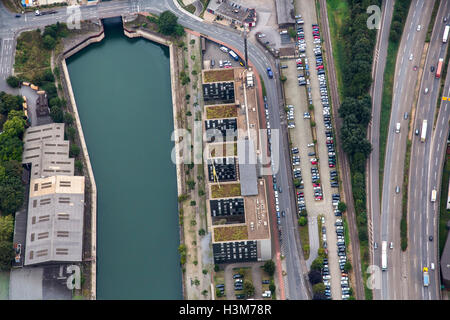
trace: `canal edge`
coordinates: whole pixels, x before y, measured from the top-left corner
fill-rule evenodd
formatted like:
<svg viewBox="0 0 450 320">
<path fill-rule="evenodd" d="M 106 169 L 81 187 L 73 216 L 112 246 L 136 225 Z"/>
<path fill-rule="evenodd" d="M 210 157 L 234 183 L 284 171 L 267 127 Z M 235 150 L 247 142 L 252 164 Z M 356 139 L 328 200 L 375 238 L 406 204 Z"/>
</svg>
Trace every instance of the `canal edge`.
<svg viewBox="0 0 450 320">
<path fill-rule="evenodd" d="M 75 99 L 66 62 L 66 59 L 93 43 L 101 42 L 104 38 L 104 30 L 103 25 L 100 21 L 101 29 L 102 29 L 100 33 L 94 36 L 90 36 L 74 45 L 73 47 L 63 53 L 61 63 L 64 78 L 73 112 L 81 146 L 91 186 L 90 201 L 91 199 L 91 255 L 90 259 L 91 263 L 91 285 L 90 300 L 96 300 L 96 277 L 97 271 L 96 258 L 97 234 L 96 236 L 97 226 L 97 191 L 96 184 L 88 151 L 86 144 L 82 127 Z"/>
</svg>

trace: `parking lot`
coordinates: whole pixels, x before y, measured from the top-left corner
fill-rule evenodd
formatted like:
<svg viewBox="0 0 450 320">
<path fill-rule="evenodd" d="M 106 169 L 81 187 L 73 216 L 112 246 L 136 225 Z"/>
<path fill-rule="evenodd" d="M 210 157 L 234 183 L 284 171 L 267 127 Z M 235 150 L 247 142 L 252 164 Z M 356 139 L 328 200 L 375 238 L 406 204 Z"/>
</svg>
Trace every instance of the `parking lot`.
<svg viewBox="0 0 450 320">
<path fill-rule="evenodd" d="M 235 61 L 228 53 L 221 50 L 220 49 L 221 46 L 211 41 L 206 40 L 205 52 L 203 54 L 203 65 L 205 69 L 216 69 L 220 68 L 220 61 L 222 61 L 222 69 L 227 65 L 233 67 L 240 67 L 239 61 Z M 209 62 L 213 60 L 213 64 Z"/>
<path fill-rule="evenodd" d="M 303 209 L 301 205 L 305 202 L 309 223 L 310 257 L 307 262 L 308 267 L 317 256 L 317 250 L 319 246 L 319 236 L 317 230 L 317 216 L 323 213 L 322 228 L 320 232 L 327 255 L 322 271 L 327 297 L 335 299 L 348 299 L 349 286 L 347 274 L 343 273 L 346 257 L 346 244 L 344 238 L 344 227 L 337 207 L 340 201 L 338 177 L 336 169 L 336 161 L 333 132 L 326 79 L 322 56 L 322 52 L 319 26 L 315 25 L 316 21 L 314 7 L 308 8 L 304 6 L 300 6 L 306 12 L 296 20 L 305 20 L 296 25 L 299 55 L 297 59 L 281 63 L 288 67 L 282 69 L 283 74 L 288 78 L 284 85 L 286 94 L 286 105 L 293 105 L 293 108 L 287 110 L 286 117 L 292 141 L 292 149 L 294 177 L 302 179 L 304 189 L 297 190 L 299 210 Z M 315 147 L 308 147 L 312 141 L 311 125 L 314 121 L 315 136 L 317 141 Z"/>
</svg>

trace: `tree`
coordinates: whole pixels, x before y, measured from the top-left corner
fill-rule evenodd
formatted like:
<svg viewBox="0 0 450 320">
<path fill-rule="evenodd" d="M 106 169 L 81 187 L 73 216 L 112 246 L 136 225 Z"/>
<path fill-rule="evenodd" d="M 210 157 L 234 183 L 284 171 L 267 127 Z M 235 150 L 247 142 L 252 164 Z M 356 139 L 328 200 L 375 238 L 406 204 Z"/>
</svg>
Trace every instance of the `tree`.
<svg viewBox="0 0 450 320">
<path fill-rule="evenodd" d="M 217 264 L 215 264 L 214 267 L 214 271 L 217 272 L 220 270 L 220 266 Z"/>
<path fill-rule="evenodd" d="M 322 276 L 320 271 L 314 270 L 310 270 L 308 274 L 309 280 L 312 285 L 323 282 L 322 281 Z"/>
<path fill-rule="evenodd" d="M 76 160 L 74 166 L 75 164 L 75 167 L 80 173 L 83 169 L 83 162 L 80 160 Z"/>
<path fill-rule="evenodd" d="M 177 19 L 178 19 L 175 14 L 170 11 L 163 11 L 159 17 L 158 22 L 158 31 L 166 35 L 172 35 L 175 33 L 177 24 Z"/>
<path fill-rule="evenodd" d="M 5 271 L 10 269 L 12 260 L 14 259 L 14 252 L 13 245 L 11 241 L 1 241 L 0 244 L 0 270 L 4 270 Z"/>
<path fill-rule="evenodd" d="M 322 283 L 318 283 L 314 285 L 313 286 L 313 293 L 319 293 L 321 294 L 325 292 L 325 285 Z"/>
<path fill-rule="evenodd" d="M 8 85 L 13 88 L 17 88 L 19 85 L 19 79 L 17 77 L 10 75 L 12 76 L 9 76 L 6 80 Z"/>
<path fill-rule="evenodd" d="M 307 218 L 303 216 L 301 216 L 298 220 L 298 224 L 301 226 L 305 226 L 307 223 Z"/>
<path fill-rule="evenodd" d="M 191 179 L 192 180 L 188 180 L 186 183 L 189 189 L 189 190 L 193 190 L 195 187 L 196 182 L 195 181 Z"/>
<path fill-rule="evenodd" d="M 289 36 L 294 39 L 296 39 L 297 35 L 297 33 L 293 28 L 289 28 L 288 31 Z"/>
<path fill-rule="evenodd" d="M 273 280 L 271 280 L 269 286 L 269 290 L 270 290 L 272 294 L 274 294 L 276 290 L 276 287 Z"/>
<path fill-rule="evenodd" d="M 24 131 L 25 131 L 25 121 L 22 117 L 15 116 L 6 121 L 3 125 L 3 134 L 9 135 L 11 137 L 17 137 L 21 139 L 22 139 Z"/>
<path fill-rule="evenodd" d="M 200 236 L 204 236 L 206 233 L 206 232 L 203 228 L 201 229 L 200 229 L 198 233 L 199 233 Z"/>
<path fill-rule="evenodd" d="M 347 207 L 345 203 L 341 201 L 339 201 L 338 206 L 338 210 L 342 212 L 343 214 L 346 211 Z"/>
<path fill-rule="evenodd" d="M 50 35 L 45 35 L 43 39 L 43 44 L 45 48 L 49 50 L 53 50 L 55 48 L 56 44 L 56 40 Z"/>
<path fill-rule="evenodd" d="M 23 144 L 22 140 L 16 136 L 11 136 L 7 134 L 0 134 L 0 161 L 5 161 L 14 160 L 18 161 L 18 162 L 22 160 Z"/>
<path fill-rule="evenodd" d="M 79 155 L 80 151 L 80 147 L 79 149 L 78 145 L 72 143 L 70 146 L 69 155 L 70 157 L 75 158 Z"/>
<path fill-rule="evenodd" d="M 63 123 L 63 112 L 61 108 L 57 106 L 52 106 L 50 110 L 50 116 L 55 123 Z"/>
<path fill-rule="evenodd" d="M 273 260 L 268 260 L 263 266 L 264 271 L 270 275 L 271 276 L 273 276 L 276 267 L 275 266 L 275 262 L 274 264 Z"/>
<path fill-rule="evenodd" d="M 321 271 L 323 264 L 323 258 L 319 257 L 317 257 L 312 263 L 310 269 L 312 270 Z"/>
<path fill-rule="evenodd" d="M 323 248 L 319 248 L 318 251 L 318 256 L 322 258 L 326 258 L 327 254 L 326 256 L 325 249 Z"/>
<path fill-rule="evenodd" d="M 0 216 L 0 242 L 6 241 L 10 241 L 11 240 L 13 236 L 14 226 L 14 219 L 12 215 L 6 215 L 4 216 Z"/>
<path fill-rule="evenodd" d="M 76 129 L 72 127 L 67 127 L 67 137 L 70 141 L 74 141 L 75 139 L 76 133 Z"/>
<path fill-rule="evenodd" d="M 10 214 L 14 213 L 22 206 L 24 199 L 24 187 L 21 180 L 22 172 L 22 167 L 20 161 L 11 160 L 0 164 L 0 211 L 4 214 Z"/>
<path fill-rule="evenodd" d="M 218 297 L 222 297 L 223 295 L 222 291 L 218 288 L 216 288 L 216 296 Z"/>
<path fill-rule="evenodd" d="M 247 296 L 248 297 L 253 296 L 255 292 L 255 289 L 251 281 L 245 279 L 243 289 L 244 287 L 244 292 Z"/>
<path fill-rule="evenodd" d="M 63 119 L 65 124 L 67 124 L 69 126 L 73 124 L 74 119 L 72 115 L 70 113 L 66 112 L 64 113 L 64 117 Z"/>
<path fill-rule="evenodd" d="M 344 266 L 344 270 L 347 272 L 350 272 L 352 270 L 352 266 L 350 262 L 350 261 L 347 260 Z"/>
</svg>

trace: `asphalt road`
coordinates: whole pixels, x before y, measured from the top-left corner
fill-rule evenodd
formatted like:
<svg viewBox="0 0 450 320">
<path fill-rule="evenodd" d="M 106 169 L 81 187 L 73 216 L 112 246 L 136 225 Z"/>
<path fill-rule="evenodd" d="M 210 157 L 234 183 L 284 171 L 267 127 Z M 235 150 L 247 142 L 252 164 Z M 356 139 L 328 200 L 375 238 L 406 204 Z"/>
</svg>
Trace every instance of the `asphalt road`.
<svg viewBox="0 0 450 320">
<path fill-rule="evenodd" d="M 387 52 L 394 2 L 393 0 L 383 0 L 382 7 L 382 19 L 380 22 L 380 28 L 377 35 L 377 41 L 375 51 L 375 56 L 373 70 L 372 101 L 372 119 L 369 125 L 368 132 L 368 139 L 371 143 L 373 148 L 369 158 L 367 170 L 368 175 L 367 194 L 369 213 L 368 218 L 369 244 L 369 248 L 372 264 L 381 265 L 376 263 L 375 250 L 373 250 L 373 242 L 380 243 L 379 235 L 380 231 L 380 197 L 379 193 L 380 189 L 379 180 L 379 137 L 380 127 L 381 105 L 384 76 L 384 72 L 386 63 Z M 379 290 L 375 286 L 374 291 L 374 297 L 379 298 Z"/>
<path fill-rule="evenodd" d="M 450 4 L 447 0 L 440 3 L 424 67 L 424 71 L 417 104 L 414 129 L 419 129 L 421 135 L 423 119 L 428 121 L 427 136 L 425 142 L 420 142 L 420 136 L 413 136 L 411 159 L 408 203 L 409 207 L 408 226 L 408 238 L 409 242 L 408 251 L 409 256 L 408 285 L 408 299 L 414 299 L 435 300 L 440 298 L 439 269 L 431 270 L 430 263 L 434 263 L 438 268 L 438 214 L 439 202 L 431 203 L 430 198 L 432 189 L 439 189 L 441 175 L 448 129 L 448 103 L 442 101 L 442 107 L 433 136 L 433 125 L 435 117 L 436 103 L 441 103 L 438 99 L 441 79 L 435 79 L 435 72 L 430 71 L 431 66 L 437 67 L 438 60 L 445 57 L 448 45 L 441 42 L 445 26 L 442 18 L 450 14 Z M 422 268 L 428 266 L 430 275 L 430 284 L 427 288 L 423 286 Z M 449 77 L 447 77 L 443 93 L 445 97 L 449 95 Z M 431 234 L 436 240 L 431 242 L 427 239 Z M 428 93 L 423 92 L 428 87 Z"/>
<path fill-rule="evenodd" d="M 285 192 L 281 193 L 279 198 L 281 203 L 286 205 L 286 219 L 282 220 L 282 228 L 285 235 L 283 241 L 288 242 L 289 253 L 285 259 L 287 276 L 284 278 L 288 288 L 286 298 L 294 300 L 309 299 L 305 278 L 306 266 L 302 255 L 299 237 L 296 226 L 295 200 L 292 196 L 294 191 L 290 169 L 286 126 L 281 126 L 280 115 L 283 105 L 278 79 L 277 66 L 267 58 L 268 53 L 248 41 L 248 49 L 249 59 L 254 65 L 264 80 L 268 98 L 271 128 L 281 130 L 279 147 L 280 155 L 279 160 L 275 159 L 274 168 L 279 168 L 277 175 L 277 183 Z M 81 7 L 81 19 L 86 20 L 94 18 L 103 18 L 117 16 L 133 12 L 146 11 L 158 14 L 167 9 L 175 13 L 179 18 L 178 22 L 184 26 L 200 33 L 224 42 L 244 53 L 243 42 L 240 34 L 229 29 L 214 25 L 204 23 L 179 10 L 171 0 L 160 1 L 156 0 L 140 0 L 136 1 L 114 1 L 102 2 L 97 5 Z M 0 5 L 0 36 L 2 43 L 0 62 L 0 70 L 5 70 L 0 74 L 0 91 L 5 84 L 1 79 L 11 73 L 12 60 L 7 61 L 7 57 L 13 57 L 14 51 L 14 45 L 9 49 L 2 50 L 5 39 L 13 39 L 20 30 L 33 29 L 58 22 L 70 22 L 66 9 L 58 9 L 56 14 L 35 17 L 33 13 L 26 14 L 19 18 L 15 18 Z M 266 73 L 266 69 L 270 64 L 275 72 L 274 79 L 269 79 Z"/>
<path fill-rule="evenodd" d="M 418 74 L 412 67 L 419 65 L 423 50 L 426 33 L 434 4 L 434 0 L 427 1 L 419 0 L 413 0 L 411 5 L 404 29 L 398 53 L 394 81 L 393 100 L 386 148 L 381 209 L 381 229 L 380 241 L 393 242 L 394 248 L 388 249 L 387 260 L 387 271 L 382 272 L 382 280 L 381 299 L 388 300 L 407 299 L 406 264 L 406 256 L 402 253 L 400 245 L 400 223 L 402 208 L 402 188 L 404 168 L 404 162 L 409 121 L 403 118 L 404 112 L 410 112 L 413 101 Z M 395 133 L 396 122 L 401 124 L 400 133 Z M 420 31 L 415 31 L 419 24 L 423 27 Z M 400 187 L 400 193 L 395 192 L 396 186 Z M 381 256 L 380 248 L 377 253 Z M 409 59 L 412 53 L 412 60 Z"/>
</svg>

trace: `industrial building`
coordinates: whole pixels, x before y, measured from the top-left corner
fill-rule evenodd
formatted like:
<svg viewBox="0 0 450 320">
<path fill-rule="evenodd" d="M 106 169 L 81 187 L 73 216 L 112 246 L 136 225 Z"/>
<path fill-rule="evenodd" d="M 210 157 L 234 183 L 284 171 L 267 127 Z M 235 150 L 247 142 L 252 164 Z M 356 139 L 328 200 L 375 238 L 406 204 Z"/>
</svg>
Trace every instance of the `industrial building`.
<svg viewBox="0 0 450 320">
<path fill-rule="evenodd" d="M 24 149 L 21 162 L 31 170 L 31 179 L 51 176 L 54 175 L 63 175 L 74 176 L 74 159 L 69 157 L 70 142 L 64 140 L 64 124 L 54 124 L 28 128 L 25 132 L 24 139 Z"/>
<path fill-rule="evenodd" d="M 52 177 L 33 179 L 30 182 L 25 252 L 25 265 L 31 265 L 40 263 L 63 262 L 82 262 L 83 217 L 84 213 L 84 196 L 85 180 L 84 176 L 52 176 Z"/>
<path fill-rule="evenodd" d="M 295 25 L 294 7 L 293 0 L 275 0 L 276 9 L 277 21 L 279 28 L 283 28 L 294 27 Z"/>
<path fill-rule="evenodd" d="M 210 1 L 207 8 L 207 12 L 213 14 L 222 19 L 224 19 L 230 22 L 230 24 L 237 25 L 243 27 L 255 27 L 257 20 L 256 10 L 252 8 L 247 8 L 233 2 L 229 0 L 213 0 L 215 1 Z"/>
</svg>

